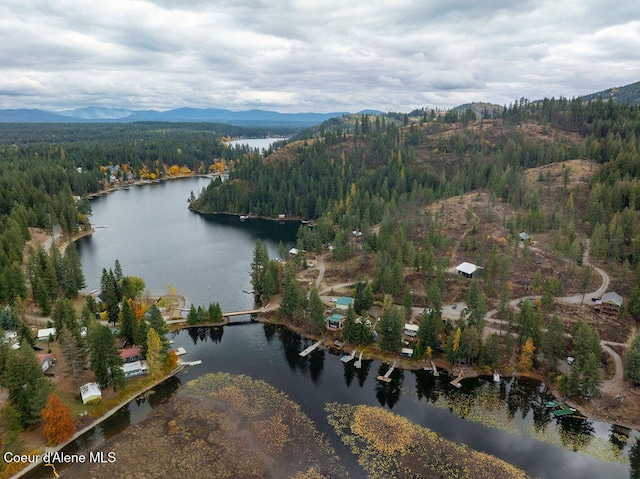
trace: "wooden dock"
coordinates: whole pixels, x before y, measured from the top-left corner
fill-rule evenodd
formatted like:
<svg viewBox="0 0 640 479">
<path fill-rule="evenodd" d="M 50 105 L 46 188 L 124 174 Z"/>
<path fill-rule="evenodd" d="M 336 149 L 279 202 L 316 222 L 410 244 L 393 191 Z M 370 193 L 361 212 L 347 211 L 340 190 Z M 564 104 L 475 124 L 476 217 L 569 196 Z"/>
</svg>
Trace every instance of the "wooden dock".
<svg viewBox="0 0 640 479">
<path fill-rule="evenodd" d="M 458 388 L 462 387 L 461 386 L 460 382 L 463 378 L 463 371 L 460 371 L 460 372 L 457 378 L 451 381 L 450 384 Z"/>
<path fill-rule="evenodd" d="M 378 375 L 377 380 L 385 382 L 387 382 L 387 383 L 391 381 L 390 376 L 393 371 L 394 371 L 396 364 L 395 360 L 392 365 L 388 371 L 383 375 L 385 376 L 379 376 Z"/>
<path fill-rule="evenodd" d="M 320 346 L 322 343 L 322 341 L 318 341 L 301 352 L 300 351 L 299 356 L 304 357 L 305 357 Z"/>
<path fill-rule="evenodd" d="M 434 362 L 432 360 L 431 362 L 433 374 L 436 377 L 440 376 L 439 375 L 439 373 L 436 367 Z"/>
<path fill-rule="evenodd" d="M 361 350 L 359 355 L 359 359 L 354 364 L 356 368 L 360 369 L 362 365 L 362 359 L 363 351 Z"/>
</svg>

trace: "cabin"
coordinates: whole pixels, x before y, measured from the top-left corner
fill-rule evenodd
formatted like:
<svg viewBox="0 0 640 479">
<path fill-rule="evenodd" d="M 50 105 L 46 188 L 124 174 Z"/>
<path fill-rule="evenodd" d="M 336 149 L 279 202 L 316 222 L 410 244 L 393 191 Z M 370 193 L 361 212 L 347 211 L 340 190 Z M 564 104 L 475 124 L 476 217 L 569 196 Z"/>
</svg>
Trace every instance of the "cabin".
<svg viewBox="0 0 640 479">
<path fill-rule="evenodd" d="M 148 368 L 146 361 L 138 360 L 137 361 L 129 362 L 123 364 L 122 369 L 124 373 L 126 379 L 137 376 L 147 374 Z"/>
<path fill-rule="evenodd" d="M 614 315 L 618 315 L 622 305 L 623 299 L 620 295 L 614 292 L 606 292 L 599 301 L 596 301 L 596 309 L 599 309 L 601 314 Z"/>
<path fill-rule="evenodd" d="M 338 314 L 334 314 L 326 319 L 326 328 L 330 330 L 338 330 L 343 329 L 344 325 L 345 317 L 341 315 Z"/>
<path fill-rule="evenodd" d="M 467 262 L 460 263 L 455 269 L 457 273 L 467 278 L 472 278 L 481 277 L 483 272 L 484 268 Z"/>
<path fill-rule="evenodd" d="M 50 368 L 56 364 L 56 360 L 54 355 L 53 354 L 41 353 L 36 354 L 36 355 L 41 366 L 43 372 L 45 372 Z"/>
<path fill-rule="evenodd" d="M 408 323 L 404 325 L 404 333 L 407 337 L 412 338 L 416 338 L 418 333 L 419 326 L 414 324 L 408 324 Z"/>
<path fill-rule="evenodd" d="M 136 347 L 131 348 L 127 348 L 120 350 L 120 356 L 125 364 L 128 363 L 138 361 L 142 359 L 141 352 L 140 348 Z"/>
<path fill-rule="evenodd" d="M 39 329 L 37 335 L 37 340 L 40 341 L 49 341 L 50 337 L 55 337 L 56 333 L 56 328 L 46 328 L 42 329 Z"/>
<path fill-rule="evenodd" d="M 83 404 L 88 404 L 100 401 L 102 398 L 101 390 L 98 384 L 91 382 L 93 383 L 88 383 L 80 387 L 80 391 L 81 397 Z"/>
<path fill-rule="evenodd" d="M 343 310 L 347 311 L 346 310 L 350 307 L 348 306 L 353 306 L 354 300 L 354 298 L 350 297 L 346 297 L 344 296 L 336 299 L 336 309 Z"/>
<path fill-rule="evenodd" d="M 413 349 L 411 348 L 402 348 L 401 352 L 401 356 L 405 358 L 412 358 L 413 356 Z"/>
</svg>

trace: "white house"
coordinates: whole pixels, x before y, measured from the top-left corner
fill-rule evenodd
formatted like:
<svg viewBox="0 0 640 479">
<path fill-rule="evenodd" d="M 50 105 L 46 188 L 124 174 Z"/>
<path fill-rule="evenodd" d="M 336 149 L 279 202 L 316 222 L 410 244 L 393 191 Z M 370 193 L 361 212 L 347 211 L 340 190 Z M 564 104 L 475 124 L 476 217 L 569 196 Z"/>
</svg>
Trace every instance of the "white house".
<svg viewBox="0 0 640 479">
<path fill-rule="evenodd" d="M 406 323 L 404 327 L 404 333 L 406 336 L 414 338 L 417 337 L 419 326 L 414 324 L 410 324 Z"/>
<path fill-rule="evenodd" d="M 39 329 L 38 332 L 37 337 L 38 341 L 49 341 L 50 336 L 51 337 L 55 337 L 56 333 L 56 328 L 46 328 L 42 329 Z"/>
<path fill-rule="evenodd" d="M 139 361 L 128 362 L 123 364 L 122 369 L 124 373 L 126 379 L 140 375 L 148 374 L 148 367 L 146 361 L 137 360 Z"/>
<path fill-rule="evenodd" d="M 88 383 L 80 387 L 80 391 L 83 404 L 86 404 L 101 401 L 102 397 L 101 391 L 99 385 L 96 383 Z"/>
</svg>

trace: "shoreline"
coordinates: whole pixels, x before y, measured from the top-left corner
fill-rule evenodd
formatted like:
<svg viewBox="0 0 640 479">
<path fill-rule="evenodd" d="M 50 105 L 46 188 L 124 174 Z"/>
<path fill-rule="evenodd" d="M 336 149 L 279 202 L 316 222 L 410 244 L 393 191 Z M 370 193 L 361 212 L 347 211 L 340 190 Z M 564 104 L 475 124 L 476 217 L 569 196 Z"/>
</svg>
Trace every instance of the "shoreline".
<svg viewBox="0 0 640 479">
<path fill-rule="evenodd" d="M 102 415 L 97 418 L 91 423 L 80 430 L 75 432 L 73 436 L 63 443 L 53 446 L 44 446 L 44 451 L 40 454 L 50 453 L 59 451 L 78 438 L 103 422 L 107 419 L 115 414 L 129 403 L 148 391 L 156 387 L 160 384 L 182 371 L 186 366 L 179 364 L 173 370 L 163 377 L 156 380 L 152 383 L 141 390 L 137 391 L 123 402 L 115 406 Z M 40 459 L 36 462 L 30 464 L 15 474 L 10 477 L 13 479 L 17 479 L 21 477 L 36 468 L 42 465 L 43 461 Z"/>
<path fill-rule="evenodd" d="M 185 369 L 185 365 L 179 363 L 174 370 L 131 395 L 127 399 L 110 409 L 91 423 L 75 433 L 69 440 L 53 447 L 44 446 L 43 454 L 47 452 L 57 452 L 115 414 L 132 401 Z M 336 346 L 331 338 L 325 337 L 318 338 L 304 333 L 302 329 L 286 323 L 271 320 L 261 314 L 251 318 L 251 322 L 266 324 L 271 324 L 284 327 L 308 339 L 316 341 L 322 341 L 323 347 L 343 352 L 348 352 L 344 345 Z M 636 431 L 640 429 L 632 425 L 613 421 L 605 417 L 593 413 L 589 411 L 585 412 L 584 408 L 571 401 L 564 401 L 569 405 L 574 408 L 587 419 L 601 422 L 614 426 L 621 426 Z M 419 364 L 411 365 L 401 358 L 391 358 L 374 354 L 368 356 L 366 360 L 376 360 L 389 365 L 392 361 L 396 362 L 395 368 L 410 371 L 425 370 L 424 366 Z M 539 381 L 545 384 L 559 400 L 560 396 L 556 388 L 550 383 L 549 379 L 536 372 L 524 373 L 513 372 L 500 376 L 508 378 L 525 377 Z M 206 323 L 194 325 L 182 324 L 175 324 L 176 328 L 171 328 L 169 332 L 173 332 L 196 327 L 222 327 L 231 325 L 226 317 L 227 322 L 218 324 Z M 456 367 L 439 360 L 434 360 L 436 367 L 445 371 L 451 376 L 455 376 Z M 41 459 L 37 462 L 30 464 L 15 474 L 10 478 L 17 479 L 21 477 L 42 464 Z M 462 379 L 467 379 L 484 376 L 490 376 L 490 374 L 483 374 L 469 367 L 464 368 L 468 374 Z M 418 360 L 426 364 L 428 360 Z"/>
</svg>

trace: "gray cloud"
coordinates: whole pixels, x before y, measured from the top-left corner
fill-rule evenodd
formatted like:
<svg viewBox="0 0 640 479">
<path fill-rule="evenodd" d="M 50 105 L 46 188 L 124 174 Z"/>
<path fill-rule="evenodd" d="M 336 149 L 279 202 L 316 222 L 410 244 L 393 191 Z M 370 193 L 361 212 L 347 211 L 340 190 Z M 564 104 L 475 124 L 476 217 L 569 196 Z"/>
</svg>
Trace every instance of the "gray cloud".
<svg viewBox="0 0 640 479">
<path fill-rule="evenodd" d="M 93 105 L 130 108 L 219 107 L 237 109 L 258 107 L 288 111 L 327 111 L 369 108 L 404 111 L 423 106 L 446 107 L 477 100 L 506 104 L 522 96 L 532 99 L 548 96 L 575 96 L 640 80 L 640 6 L 632 2 L 606 2 L 602 0 L 510 1 L 442 0 L 438 1 L 398 0 L 392 3 L 380 0 L 326 1 L 298 0 L 112 0 L 108 2 L 25 0 L 5 0 L 0 7 L 0 108 L 38 108 L 63 109 Z"/>
</svg>

